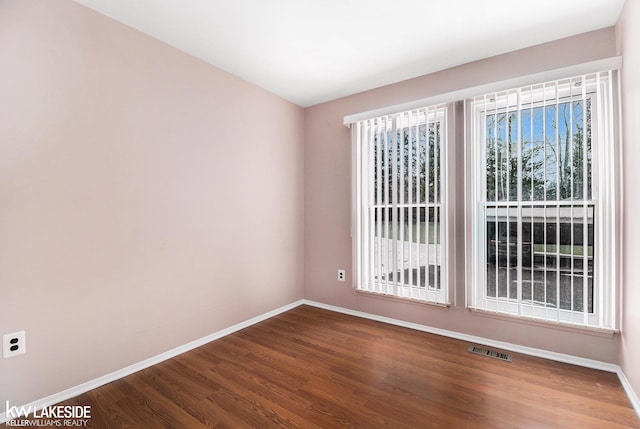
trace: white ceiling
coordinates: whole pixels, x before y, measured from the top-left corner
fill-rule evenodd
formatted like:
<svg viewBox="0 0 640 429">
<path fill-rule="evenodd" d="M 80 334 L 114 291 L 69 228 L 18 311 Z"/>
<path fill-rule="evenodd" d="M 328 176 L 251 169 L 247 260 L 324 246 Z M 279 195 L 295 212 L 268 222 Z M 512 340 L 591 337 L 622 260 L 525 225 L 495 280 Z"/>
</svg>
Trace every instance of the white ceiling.
<svg viewBox="0 0 640 429">
<path fill-rule="evenodd" d="M 480 59 L 615 24 L 625 0 L 169 0 L 75 0 L 82 4 L 182 50 L 304 107 Z"/>
</svg>

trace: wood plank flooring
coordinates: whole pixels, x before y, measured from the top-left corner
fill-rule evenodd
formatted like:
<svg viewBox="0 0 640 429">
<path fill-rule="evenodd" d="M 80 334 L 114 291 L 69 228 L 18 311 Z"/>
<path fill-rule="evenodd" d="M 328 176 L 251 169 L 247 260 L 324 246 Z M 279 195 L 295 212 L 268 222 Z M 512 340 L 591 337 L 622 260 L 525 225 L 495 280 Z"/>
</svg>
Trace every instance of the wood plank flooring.
<svg viewBox="0 0 640 429">
<path fill-rule="evenodd" d="M 307 306 L 301 306 L 204 346 L 69 400 L 63 405 L 92 405 L 92 417 L 87 427 L 100 428 L 491 428 L 640 428 L 640 424 L 615 374 L 583 368 L 513 353 L 511 363 L 468 353 L 469 343 L 349 316 Z"/>
</svg>

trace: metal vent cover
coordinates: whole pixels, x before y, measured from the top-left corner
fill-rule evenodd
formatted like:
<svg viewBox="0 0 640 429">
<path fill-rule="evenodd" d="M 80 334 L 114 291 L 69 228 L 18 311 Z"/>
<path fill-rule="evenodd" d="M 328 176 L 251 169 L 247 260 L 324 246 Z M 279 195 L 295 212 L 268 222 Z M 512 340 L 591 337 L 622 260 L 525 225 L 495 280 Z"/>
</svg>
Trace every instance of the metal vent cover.
<svg viewBox="0 0 640 429">
<path fill-rule="evenodd" d="M 508 362 L 512 362 L 511 355 L 504 353 L 499 352 L 485 348 L 477 346 L 473 346 L 468 349 L 469 352 L 489 357 Z"/>
</svg>

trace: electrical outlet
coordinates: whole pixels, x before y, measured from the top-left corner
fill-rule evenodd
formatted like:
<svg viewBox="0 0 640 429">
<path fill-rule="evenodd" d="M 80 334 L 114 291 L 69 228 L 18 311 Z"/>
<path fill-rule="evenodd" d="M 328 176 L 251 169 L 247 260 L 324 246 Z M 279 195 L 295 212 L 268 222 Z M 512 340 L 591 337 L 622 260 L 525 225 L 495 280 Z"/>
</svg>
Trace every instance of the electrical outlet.
<svg viewBox="0 0 640 429">
<path fill-rule="evenodd" d="M 17 332 L 3 335 L 3 357 L 6 358 L 25 353 L 26 351 L 26 335 L 25 331 Z"/>
<path fill-rule="evenodd" d="M 346 273 L 344 269 L 339 269 L 338 272 L 338 281 L 344 282 L 346 279 Z"/>
</svg>

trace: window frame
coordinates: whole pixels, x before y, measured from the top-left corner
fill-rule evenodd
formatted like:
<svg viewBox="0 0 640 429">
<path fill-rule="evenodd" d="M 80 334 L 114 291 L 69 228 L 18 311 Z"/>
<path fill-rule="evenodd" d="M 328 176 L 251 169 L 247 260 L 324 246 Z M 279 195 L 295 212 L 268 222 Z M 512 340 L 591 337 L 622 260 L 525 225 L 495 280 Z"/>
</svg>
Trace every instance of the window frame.
<svg viewBox="0 0 640 429">
<path fill-rule="evenodd" d="M 487 202 L 486 177 L 486 111 L 488 115 L 516 111 L 520 128 L 523 106 L 520 91 L 540 86 L 544 92 L 547 83 L 534 84 L 469 99 L 465 102 L 465 123 L 467 127 L 465 148 L 470 158 L 467 162 L 467 203 L 470 209 L 466 236 L 471 238 L 471 250 L 466 252 L 468 270 L 467 281 L 467 306 L 473 310 L 493 312 L 521 318 L 532 318 L 540 321 L 616 331 L 616 273 L 618 269 L 616 258 L 617 219 L 616 186 L 618 179 L 615 173 L 617 143 L 615 128 L 617 124 L 614 99 L 617 94 L 612 90 L 616 77 L 613 71 L 591 73 L 596 77 L 592 88 L 583 87 L 583 93 L 572 94 L 570 89 L 556 95 L 554 103 L 549 103 L 543 92 L 542 99 L 526 105 L 533 110 L 538 105 L 559 105 L 566 101 L 591 99 L 592 131 L 591 149 L 595 157 L 592 161 L 591 198 L 580 200 L 586 209 L 587 205 L 594 205 L 593 294 L 593 313 L 542 306 L 538 308 L 534 303 L 522 305 L 522 281 L 517 286 L 517 299 L 487 297 L 486 269 L 487 265 L 486 221 L 487 217 L 482 214 L 489 205 L 496 207 L 508 207 L 507 225 L 511 222 L 511 200 Z M 544 207 L 557 207 L 558 213 L 562 205 L 560 195 L 551 200 L 523 200 L 519 188 L 517 199 L 513 205 L 518 211 L 524 206 L 534 206 L 534 201 Z M 507 102 L 502 106 L 489 108 L 474 100 L 500 95 L 507 93 Z M 518 234 L 517 257 L 518 280 L 522 280 L 522 232 Z M 521 135 L 518 131 L 518 181 L 522 179 Z M 576 79 L 586 79 L 586 75 L 557 80 L 553 84 Z M 522 231 L 521 227 L 524 216 L 516 213 L 518 231 Z M 556 223 L 556 234 L 560 225 L 559 219 Z M 509 97 L 517 99 L 509 103 Z M 576 200 L 566 200 L 572 204 Z"/>
<path fill-rule="evenodd" d="M 452 113 L 452 105 L 441 104 L 358 121 L 352 125 L 352 178 L 352 227 L 354 271 L 353 286 L 358 292 L 367 293 L 438 305 L 449 305 L 450 289 L 450 277 L 448 268 L 450 231 L 447 206 L 449 193 L 448 184 L 449 166 L 450 122 L 449 118 Z M 369 132 L 374 121 L 384 121 L 387 125 L 391 122 L 391 133 L 394 137 L 408 127 L 410 137 L 412 131 L 424 123 L 428 147 L 429 125 L 439 123 L 439 166 L 437 166 L 439 187 L 439 201 L 429 202 L 428 180 L 425 186 L 424 202 L 386 201 L 381 205 L 375 203 L 373 196 L 368 194 L 375 188 L 372 171 L 366 168 L 371 164 L 376 168 L 371 149 L 366 146 L 373 141 Z M 395 256 L 390 258 L 392 272 L 399 272 L 400 282 L 386 281 L 375 281 L 374 274 L 370 266 L 376 259 L 371 250 L 365 255 L 365 249 L 370 249 L 369 243 L 375 235 L 375 228 L 380 226 L 380 222 L 369 222 L 374 210 L 380 208 L 398 213 L 404 209 L 424 209 L 428 214 L 431 209 L 440 213 L 439 228 L 440 243 L 435 258 L 440 267 L 438 277 L 439 283 L 437 288 L 430 287 L 427 280 L 424 287 L 408 284 L 413 280 L 419 281 L 420 276 L 404 278 L 404 266 L 398 267 L 396 257 L 397 247 L 393 251 Z M 404 220 L 401 216 L 397 221 L 382 222 L 386 227 Z M 425 121 L 415 120 L 424 111 Z M 431 163 L 435 155 L 433 153 L 426 162 Z M 394 176 L 399 166 L 394 161 Z M 409 226 L 409 234 L 418 233 Z M 425 271 L 425 277 L 429 276 L 429 267 Z M 394 189 L 398 196 L 401 190 Z M 410 145 L 413 151 L 417 145 Z M 403 240 L 402 236 L 394 242 Z M 411 263 L 408 271 L 412 271 Z M 393 158 L 399 156 L 394 153 Z M 428 233 L 425 239 L 429 240 Z"/>
</svg>

